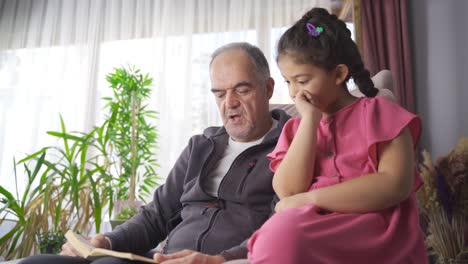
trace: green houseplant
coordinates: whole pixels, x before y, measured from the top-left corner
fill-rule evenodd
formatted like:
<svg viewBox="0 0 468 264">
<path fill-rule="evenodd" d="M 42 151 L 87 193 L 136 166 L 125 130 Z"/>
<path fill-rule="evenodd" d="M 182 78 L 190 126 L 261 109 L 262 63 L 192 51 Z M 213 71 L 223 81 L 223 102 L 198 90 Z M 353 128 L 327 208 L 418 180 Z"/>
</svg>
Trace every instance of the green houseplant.
<svg viewBox="0 0 468 264">
<path fill-rule="evenodd" d="M 98 233 L 102 217 L 102 205 L 106 203 L 106 196 L 99 195 L 111 187 L 106 187 L 106 182 L 111 182 L 111 176 L 105 174 L 104 168 L 97 164 L 91 167 L 87 160 L 89 147 L 94 144 L 93 136 L 100 131 L 97 127 L 87 134 L 76 132 L 67 132 L 62 118 L 60 116 L 61 126 L 61 131 L 47 133 L 58 138 L 62 144 L 51 147 L 45 147 L 19 161 L 27 175 L 27 181 L 24 193 L 20 196 L 17 189 L 15 195 L 0 186 L 0 224 L 7 222 L 13 225 L 12 229 L 0 238 L 0 250 L 7 259 L 27 256 L 33 253 L 38 253 L 39 249 L 35 242 L 34 237 L 47 238 L 47 244 L 61 244 L 60 236 L 46 236 L 52 232 L 63 233 L 68 229 L 72 229 L 82 233 L 89 233 L 93 222 Z M 16 163 L 14 163 L 15 182 L 17 187 L 17 182 Z M 51 241 L 53 237 L 58 239 L 55 241 Z"/>
<path fill-rule="evenodd" d="M 113 90 L 113 97 L 103 98 L 107 103 L 104 108 L 108 111 L 102 125 L 94 127 L 89 133 L 67 131 L 62 117 L 60 117 L 61 130 L 46 132 L 60 140 L 58 145 L 45 147 L 14 164 L 14 175 L 17 180 L 16 165 L 21 163 L 28 178 L 26 188 L 23 194 L 19 195 L 18 191 L 14 194 L 0 186 L 0 225 L 7 222 L 13 225 L 12 229 L 0 237 L 0 250 L 6 259 L 23 257 L 40 251 L 32 238 L 38 235 L 44 237 L 51 232 L 64 232 L 69 229 L 88 235 L 93 225 L 98 233 L 106 209 L 111 215 L 115 200 L 136 201 L 136 197 L 143 199 L 144 195 L 150 193 L 157 183 L 155 169 L 157 164 L 153 154 L 157 137 L 155 126 L 150 124 L 150 119 L 156 118 L 156 112 L 148 110 L 144 100 L 148 99 L 152 80 L 133 67 L 117 69 L 106 77 Z M 133 210 L 126 210 L 128 213 L 120 214 L 128 217 Z"/>
<path fill-rule="evenodd" d="M 156 127 L 150 122 L 157 118 L 157 112 L 148 109 L 148 102 L 150 98 L 152 79 L 133 67 L 121 68 L 116 69 L 106 77 L 114 96 L 102 98 L 108 102 L 104 108 L 107 112 L 106 119 L 107 134 L 110 140 L 108 145 L 110 154 L 114 159 L 110 167 L 110 172 L 114 175 L 115 183 L 115 192 L 116 207 L 114 211 L 114 217 L 122 222 L 137 212 L 134 208 L 140 205 L 146 196 L 150 195 L 157 183 L 158 178 L 155 169 L 158 165 L 154 156 L 157 140 Z M 111 200 L 110 208 L 115 207 Z M 126 213 L 119 213 L 122 209 Z"/>
</svg>

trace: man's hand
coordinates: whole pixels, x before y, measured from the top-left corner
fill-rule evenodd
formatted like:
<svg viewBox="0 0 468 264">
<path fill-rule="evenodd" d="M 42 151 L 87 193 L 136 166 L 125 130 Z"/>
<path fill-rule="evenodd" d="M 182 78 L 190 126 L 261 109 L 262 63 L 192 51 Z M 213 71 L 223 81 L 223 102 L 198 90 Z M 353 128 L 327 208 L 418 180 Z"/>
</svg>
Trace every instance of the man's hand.
<svg viewBox="0 0 468 264">
<path fill-rule="evenodd" d="M 157 263 L 170 264 L 217 264 L 222 263 L 226 260 L 222 256 L 218 255 L 215 256 L 211 255 L 202 254 L 202 253 L 190 250 L 185 250 L 170 254 L 164 254 L 156 253 L 153 258 Z"/>
<path fill-rule="evenodd" d="M 92 238 L 89 237 L 85 238 L 91 245 L 95 247 L 100 248 L 110 249 L 110 245 L 109 243 L 103 234 L 98 234 Z M 71 256 L 79 256 L 79 254 L 72 245 L 68 242 L 66 242 L 62 247 L 62 252 L 61 250 L 60 255 Z"/>
</svg>

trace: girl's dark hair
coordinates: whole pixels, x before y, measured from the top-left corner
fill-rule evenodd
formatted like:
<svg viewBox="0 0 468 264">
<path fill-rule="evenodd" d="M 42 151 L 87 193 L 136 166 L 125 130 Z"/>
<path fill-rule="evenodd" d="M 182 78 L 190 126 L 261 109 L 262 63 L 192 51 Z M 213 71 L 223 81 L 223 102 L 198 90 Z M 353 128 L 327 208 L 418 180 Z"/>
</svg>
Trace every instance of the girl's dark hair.
<svg viewBox="0 0 468 264">
<path fill-rule="evenodd" d="M 332 70 L 339 64 L 344 64 L 349 68 L 349 73 L 345 81 L 347 81 L 352 77 L 361 92 L 368 97 L 374 97 L 378 91 L 370 77 L 370 73 L 364 66 L 357 45 L 351 38 L 351 33 L 347 28 L 345 23 L 334 15 L 330 14 L 326 9 L 320 8 L 314 8 L 309 11 L 281 36 L 277 48 L 277 62 L 283 54 L 291 55 L 300 63 L 309 63 L 328 70 Z M 316 37 L 310 35 L 306 24 L 309 23 L 316 27 L 320 27 L 324 30 Z"/>
</svg>

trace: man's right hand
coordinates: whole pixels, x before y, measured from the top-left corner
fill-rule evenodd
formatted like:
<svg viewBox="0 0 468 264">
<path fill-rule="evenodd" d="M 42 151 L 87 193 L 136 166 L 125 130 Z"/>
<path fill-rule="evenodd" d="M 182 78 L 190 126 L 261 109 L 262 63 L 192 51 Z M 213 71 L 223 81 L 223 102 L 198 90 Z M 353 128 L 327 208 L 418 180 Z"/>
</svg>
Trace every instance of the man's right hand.
<svg viewBox="0 0 468 264">
<path fill-rule="evenodd" d="M 85 238 L 91 245 L 95 247 L 100 248 L 110 249 L 110 245 L 108 240 L 107 240 L 103 234 L 98 234 L 92 238 L 86 237 L 88 238 Z M 62 252 L 61 250 L 60 255 L 69 256 L 79 256 L 79 254 L 72 245 L 68 242 L 66 242 L 62 247 Z"/>
</svg>

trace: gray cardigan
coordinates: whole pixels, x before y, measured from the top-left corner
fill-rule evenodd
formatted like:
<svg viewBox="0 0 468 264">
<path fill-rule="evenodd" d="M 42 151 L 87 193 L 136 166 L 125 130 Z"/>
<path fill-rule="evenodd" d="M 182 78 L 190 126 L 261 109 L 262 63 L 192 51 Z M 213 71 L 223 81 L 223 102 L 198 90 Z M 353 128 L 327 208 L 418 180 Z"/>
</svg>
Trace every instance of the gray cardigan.
<svg viewBox="0 0 468 264">
<path fill-rule="evenodd" d="M 274 192 L 272 188 L 272 178 L 273 174 L 269 169 L 269 160 L 265 157 L 275 146 L 283 126 L 289 117 L 283 110 L 272 110 L 272 117 L 278 121 L 278 126 L 269 132 L 261 143 L 247 149 L 236 158 L 219 186 L 218 197 L 209 196 L 203 189 L 203 179 L 215 165 L 223 152 L 229 136 L 223 127 L 211 127 L 206 129 L 202 135 L 193 136 L 168 175 L 166 183 L 155 190 L 152 202 L 141 207 L 138 214 L 111 232 L 105 234 L 111 241 L 113 250 L 132 252 L 142 254 L 152 249 L 160 242 L 168 237 L 163 253 L 171 253 L 185 249 L 189 249 L 212 255 L 221 254 L 228 260 L 242 258 L 246 258 L 247 253 L 246 242 L 252 233 L 266 221 L 272 212 L 272 203 L 274 196 Z"/>
</svg>

